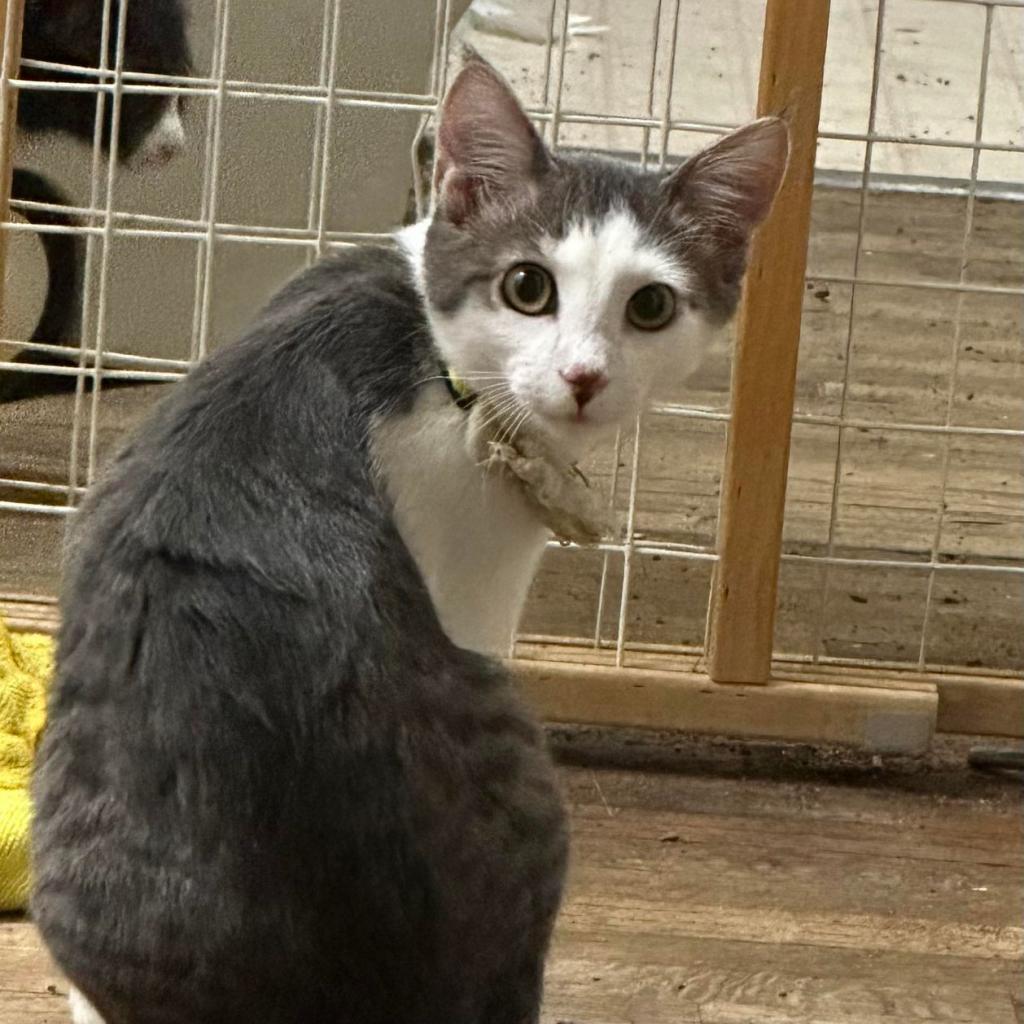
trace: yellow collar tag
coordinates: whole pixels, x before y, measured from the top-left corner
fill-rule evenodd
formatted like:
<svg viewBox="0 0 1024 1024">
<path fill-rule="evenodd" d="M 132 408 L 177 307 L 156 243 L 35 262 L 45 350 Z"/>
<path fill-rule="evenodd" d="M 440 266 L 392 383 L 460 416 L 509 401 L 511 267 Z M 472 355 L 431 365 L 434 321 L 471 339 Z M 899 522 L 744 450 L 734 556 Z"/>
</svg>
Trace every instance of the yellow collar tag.
<svg viewBox="0 0 1024 1024">
<path fill-rule="evenodd" d="M 460 378 L 449 368 L 442 366 L 442 375 L 449 392 L 457 406 L 462 409 L 467 410 L 472 407 L 476 399 L 476 395 L 465 381 Z"/>
</svg>

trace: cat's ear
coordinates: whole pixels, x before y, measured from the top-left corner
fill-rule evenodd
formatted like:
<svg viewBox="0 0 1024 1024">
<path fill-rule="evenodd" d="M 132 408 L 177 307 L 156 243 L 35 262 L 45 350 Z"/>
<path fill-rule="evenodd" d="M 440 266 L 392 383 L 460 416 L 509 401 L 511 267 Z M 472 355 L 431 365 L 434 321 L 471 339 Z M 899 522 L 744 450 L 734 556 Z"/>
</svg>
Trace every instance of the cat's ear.
<svg viewBox="0 0 1024 1024">
<path fill-rule="evenodd" d="M 789 151 L 789 133 L 784 120 L 774 117 L 766 117 L 739 128 L 698 153 L 668 176 L 662 184 L 670 200 L 683 213 L 707 221 L 731 234 L 738 234 L 745 239 L 766 217 L 785 174 Z"/>
<path fill-rule="evenodd" d="M 456 224 L 464 222 L 488 204 L 514 205 L 517 199 L 531 194 L 550 163 L 550 158 L 545 146 L 510 88 L 494 69 L 480 57 L 470 53 L 462 69 L 446 95 L 441 111 L 435 174 L 436 214 Z"/>
</svg>

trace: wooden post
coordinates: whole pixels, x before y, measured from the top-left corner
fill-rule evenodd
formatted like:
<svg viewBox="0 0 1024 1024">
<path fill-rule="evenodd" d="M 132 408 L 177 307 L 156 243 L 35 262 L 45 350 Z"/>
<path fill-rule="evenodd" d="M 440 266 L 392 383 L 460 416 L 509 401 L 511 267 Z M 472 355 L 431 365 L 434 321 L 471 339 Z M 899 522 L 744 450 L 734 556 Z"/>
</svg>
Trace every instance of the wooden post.
<svg viewBox="0 0 1024 1024">
<path fill-rule="evenodd" d="M 760 683 L 770 679 L 774 621 L 791 427 L 820 104 L 829 15 L 829 0 L 767 0 L 758 97 L 758 115 L 785 115 L 791 131 L 790 166 L 772 212 L 754 239 L 733 364 L 732 409 L 723 476 L 718 535 L 719 557 L 711 596 L 707 650 L 709 675 L 717 682 Z"/>
<path fill-rule="evenodd" d="M 17 77 L 20 63 L 22 29 L 24 10 L 24 0 L 0 0 L 0 25 L 3 31 L 0 62 L 0 222 L 9 219 L 9 205 L 13 165 L 13 153 L 17 111 L 17 89 L 10 85 L 10 79 Z M 0 229 L 0 323 L 2 323 L 5 297 L 7 232 Z"/>
</svg>

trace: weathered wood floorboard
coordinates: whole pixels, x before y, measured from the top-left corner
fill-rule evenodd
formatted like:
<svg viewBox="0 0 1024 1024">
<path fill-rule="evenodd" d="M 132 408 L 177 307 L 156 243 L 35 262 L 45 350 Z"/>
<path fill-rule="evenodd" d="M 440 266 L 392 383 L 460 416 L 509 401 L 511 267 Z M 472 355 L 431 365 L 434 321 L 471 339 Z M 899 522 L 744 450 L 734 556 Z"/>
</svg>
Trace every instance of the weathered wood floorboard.
<svg viewBox="0 0 1024 1024">
<path fill-rule="evenodd" d="M 690 738 L 649 759 L 648 770 L 609 766 L 560 734 L 556 738 L 573 765 L 563 770 L 573 820 L 574 856 L 569 895 L 559 923 L 549 970 L 544 1024 L 1019 1024 L 1014 1002 L 1023 1003 L 1024 887 L 1024 814 L 1012 784 L 968 777 L 961 768 L 964 740 L 944 740 L 929 761 L 876 764 L 856 754 L 779 751 Z M 0 920 L 0 1024 L 66 1024 L 65 983 L 48 959 L 30 922 Z"/>
</svg>

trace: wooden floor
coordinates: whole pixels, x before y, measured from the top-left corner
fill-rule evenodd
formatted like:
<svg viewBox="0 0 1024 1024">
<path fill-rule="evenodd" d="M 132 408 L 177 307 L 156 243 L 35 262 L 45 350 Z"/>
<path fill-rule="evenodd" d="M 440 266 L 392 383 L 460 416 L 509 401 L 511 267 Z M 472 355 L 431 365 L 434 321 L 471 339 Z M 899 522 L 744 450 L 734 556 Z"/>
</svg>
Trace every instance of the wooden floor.
<svg viewBox="0 0 1024 1024">
<path fill-rule="evenodd" d="M 719 741 L 575 730 L 555 733 L 573 820 L 573 869 L 548 973 L 545 1024 L 1016 1024 L 1023 1022 L 1022 945 L 1024 941 L 1024 830 L 1019 783 L 968 774 L 962 766 L 967 741 L 942 741 L 928 761 L 877 760 L 849 753 L 735 744 Z M 0 917 L 0 1024 L 66 1023 L 65 983 L 49 961 L 30 922 Z"/>
</svg>

